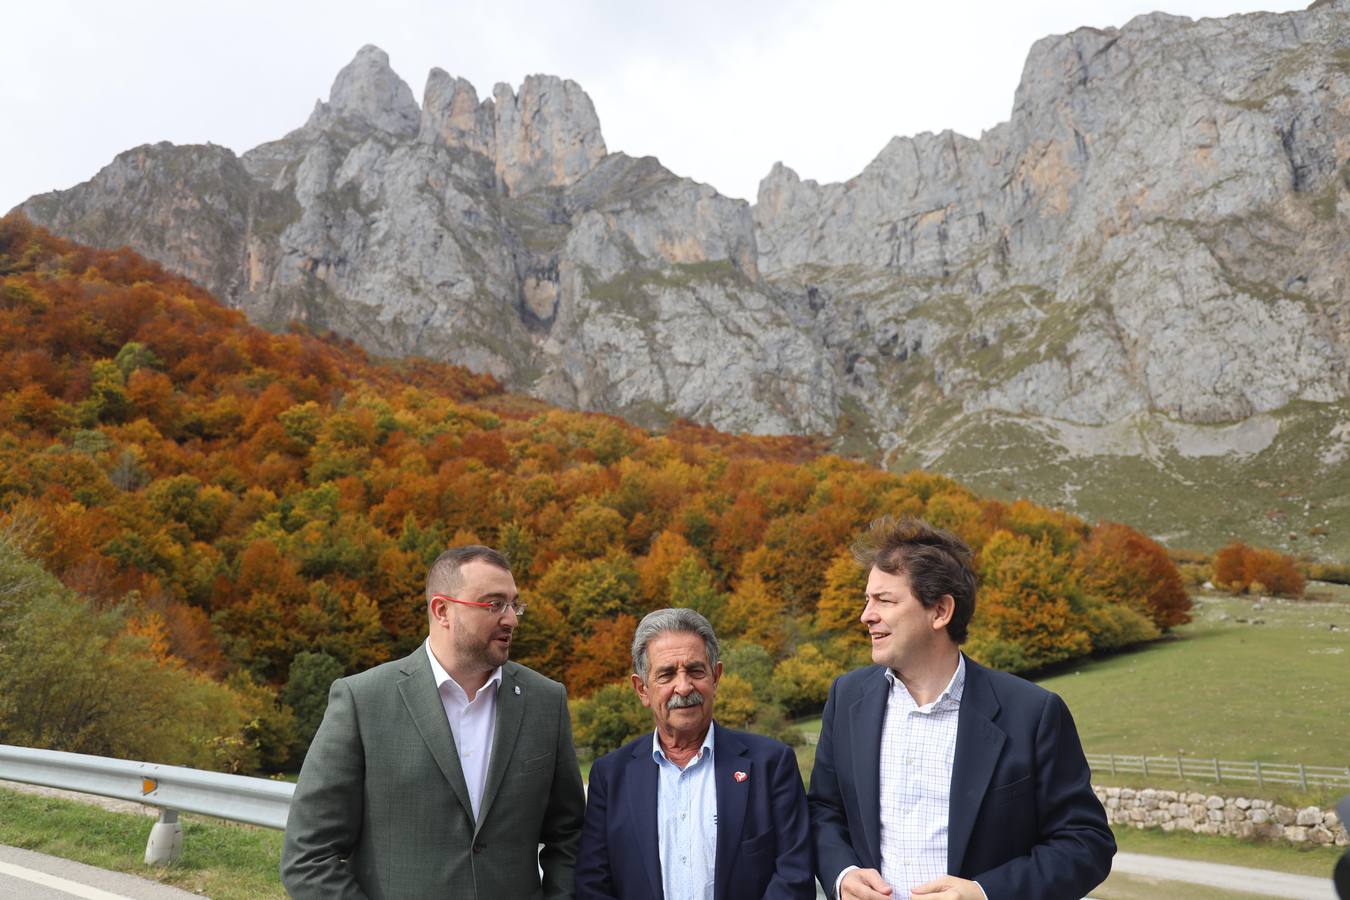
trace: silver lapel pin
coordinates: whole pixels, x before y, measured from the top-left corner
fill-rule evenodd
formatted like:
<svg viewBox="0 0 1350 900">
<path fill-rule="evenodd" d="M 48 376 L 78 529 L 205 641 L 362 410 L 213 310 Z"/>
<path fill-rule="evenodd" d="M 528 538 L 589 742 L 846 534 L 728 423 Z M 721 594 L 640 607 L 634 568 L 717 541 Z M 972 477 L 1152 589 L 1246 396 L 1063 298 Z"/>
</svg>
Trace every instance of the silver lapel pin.
<svg viewBox="0 0 1350 900">
<path fill-rule="evenodd" d="M 517 686 L 514 686 L 514 693 L 518 696 L 522 694 L 521 689 L 519 685 L 515 685 Z"/>
</svg>

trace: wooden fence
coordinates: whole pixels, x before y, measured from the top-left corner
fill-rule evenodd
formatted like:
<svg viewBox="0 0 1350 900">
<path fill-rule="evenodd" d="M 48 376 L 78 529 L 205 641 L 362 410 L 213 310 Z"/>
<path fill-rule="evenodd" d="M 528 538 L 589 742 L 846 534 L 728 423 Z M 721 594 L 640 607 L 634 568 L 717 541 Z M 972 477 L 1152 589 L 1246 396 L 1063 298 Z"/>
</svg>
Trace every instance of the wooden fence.
<svg viewBox="0 0 1350 900">
<path fill-rule="evenodd" d="M 1342 767 L 1312 766 L 1299 763 L 1285 763 L 1241 762 L 1180 756 L 1143 756 L 1110 753 L 1106 754 L 1086 754 L 1087 761 L 1097 776 L 1108 774 L 1132 774 L 1214 782 L 1218 784 L 1248 782 L 1258 784 L 1298 785 L 1304 790 L 1319 786 L 1350 787 L 1350 766 Z"/>
</svg>

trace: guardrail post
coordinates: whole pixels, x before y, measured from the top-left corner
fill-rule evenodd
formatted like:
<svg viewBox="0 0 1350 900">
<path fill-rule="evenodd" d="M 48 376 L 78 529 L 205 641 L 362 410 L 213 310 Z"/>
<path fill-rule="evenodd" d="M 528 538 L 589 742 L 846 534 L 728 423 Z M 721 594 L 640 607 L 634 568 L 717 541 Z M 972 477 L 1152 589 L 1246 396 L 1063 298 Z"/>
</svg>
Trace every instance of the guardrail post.
<svg viewBox="0 0 1350 900">
<path fill-rule="evenodd" d="M 149 865 L 162 865 L 172 863 L 180 857 L 182 846 L 182 831 L 177 810 L 161 809 L 158 821 L 152 826 L 145 853 L 145 863 Z"/>
</svg>

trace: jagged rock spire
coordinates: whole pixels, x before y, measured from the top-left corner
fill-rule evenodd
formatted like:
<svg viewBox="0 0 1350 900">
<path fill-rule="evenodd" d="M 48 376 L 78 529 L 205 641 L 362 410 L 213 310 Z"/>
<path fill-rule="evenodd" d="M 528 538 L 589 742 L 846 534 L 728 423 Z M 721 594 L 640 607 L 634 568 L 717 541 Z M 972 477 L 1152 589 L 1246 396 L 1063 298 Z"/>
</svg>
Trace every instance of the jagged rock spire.
<svg viewBox="0 0 1350 900">
<path fill-rule="evenodd" d="M 396 136 L 412 136 L 418 133 L 421 115 L 411 89 L 391 68 L 387 53 L 373 45 L 365 45 L 336 76 L 327 103 L 317 103 L 308 125 L 323 127 L 338 119 L 355 120 Z"/>
</svg>

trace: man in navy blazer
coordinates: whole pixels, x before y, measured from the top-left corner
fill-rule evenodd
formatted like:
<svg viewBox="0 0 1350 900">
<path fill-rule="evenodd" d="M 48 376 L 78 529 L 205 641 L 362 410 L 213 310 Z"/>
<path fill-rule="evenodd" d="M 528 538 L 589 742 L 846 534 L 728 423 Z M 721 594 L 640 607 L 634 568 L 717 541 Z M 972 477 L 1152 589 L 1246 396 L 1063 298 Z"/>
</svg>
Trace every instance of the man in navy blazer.
<svg viewBox="0 0 1350 900">
<path fill-rule="evenodd" d="M 1101 805 L 1091 789 L 1089 771 L 1069 710 L 1058 696 L 1019 678 L 980 666 L 958 650 L 974 609 L 975 577 L 970 549 L 955 535 L 914 519 L 878 519 L 854 553 L 870 571 L 861 621 L 868 627 L 874 664 L 837 678 L 825 707 L 809 797 L 818 876 L 830 896 L 848 900 L 1021 900 L 1078 900 L 1109 875 L 1115 844 Z"/>
<path fill-rule="evenodd" d="M 591 768 L 586 811 L 576 867 L 577 900 L 811 900 L 815 895 L 806 799 L 794 753 L 779 741 L 713 724 L 713 702 L 722 671 L 714 630 L 704 617 L 690 609 L 666 609 L 650 613 L 637 627 L 632 649 L 634 689 L 655 718 L 656 730 L 598 759 Z"/>
</svg>

